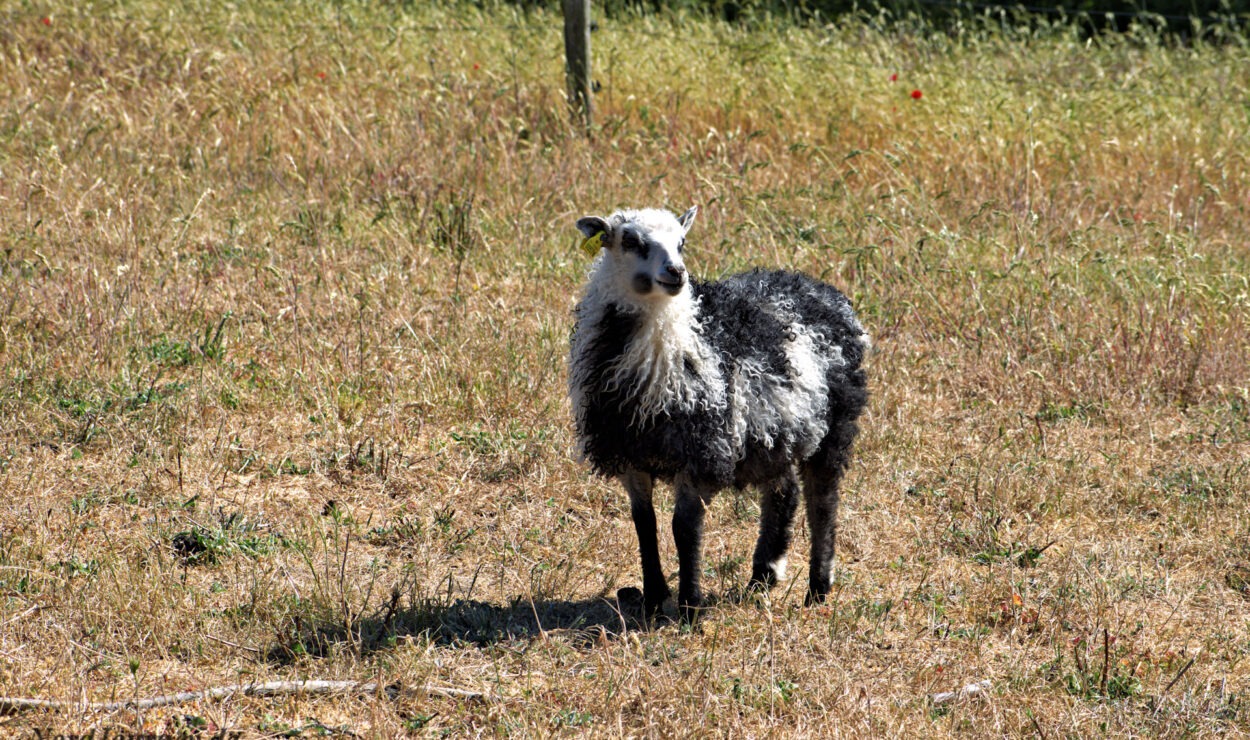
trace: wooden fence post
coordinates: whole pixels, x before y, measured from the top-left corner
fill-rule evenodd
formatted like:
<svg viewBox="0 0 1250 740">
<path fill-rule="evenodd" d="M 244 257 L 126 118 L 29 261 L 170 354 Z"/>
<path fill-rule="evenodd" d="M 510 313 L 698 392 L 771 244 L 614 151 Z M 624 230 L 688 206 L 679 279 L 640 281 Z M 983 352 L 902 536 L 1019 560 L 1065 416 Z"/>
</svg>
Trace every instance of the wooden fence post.
<svg viewBox="0 0 1250 740">
<path fill-rule="evenodd" d="M 575 119 L 580 118 L 584 127 L 589 130 L 593 121 L 591 93 L 590 48 L 590 0 L 562 0 L 564 21 L 564 35 L 566 55 L 566 70 L 569 106 Z"/>
</svg>

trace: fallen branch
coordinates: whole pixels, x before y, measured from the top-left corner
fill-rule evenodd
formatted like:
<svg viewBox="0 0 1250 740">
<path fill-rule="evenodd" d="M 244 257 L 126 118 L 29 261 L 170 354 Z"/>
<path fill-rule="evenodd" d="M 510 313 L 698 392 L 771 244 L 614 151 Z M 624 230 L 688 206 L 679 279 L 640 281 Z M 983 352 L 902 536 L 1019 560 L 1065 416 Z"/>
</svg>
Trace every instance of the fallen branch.
<svg viewBox="0 0 1250 740">
<path fill-rule="evenodd" d="M 988 679 L 969 684 L 957 691 L 935 693 L 929 697 L 933 704 L 941 704 L 964 698 L 971 698 L 983 695 L 991 688 L 992 684 Z"/>
<path fill-rule="evenodd" d="M 226 699 L 235 696 L 269 697 L 296 694 L 322 695 L 335 694 L 373 694 L 382 693 L 393 699 L 401 695 L 423 693 L 464 700 L 487 700 L 487 694 L 445 687 L 427 686 L 407 688 L 397 684 L 383 685 L 374 682 L 316 680 L 301 681 L 283 681 L 225 686 L 150 698 L 103 703 L 62 701 L 44 699 L 0 697 L 0 714 L 9 714 L 38 709 L 59 710 L 83 710 L 108 712 L 143 709 L 201 701 Z"/>
</svg>

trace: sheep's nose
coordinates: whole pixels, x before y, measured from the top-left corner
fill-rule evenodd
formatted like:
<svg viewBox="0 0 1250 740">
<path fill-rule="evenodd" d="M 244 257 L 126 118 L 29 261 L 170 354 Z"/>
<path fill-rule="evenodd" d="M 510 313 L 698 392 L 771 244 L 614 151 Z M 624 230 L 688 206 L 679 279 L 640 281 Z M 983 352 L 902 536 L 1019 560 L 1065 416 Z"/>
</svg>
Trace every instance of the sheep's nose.
<svg viewBox="0 0 1250 740">
<path fill-rule="evenodd" d="M 668 265 L 666 268 L 667 276 L 673 281 L 679 283 L 683 281 L 686 271 L 685 267 L 681 265 Z"/>
</svg>

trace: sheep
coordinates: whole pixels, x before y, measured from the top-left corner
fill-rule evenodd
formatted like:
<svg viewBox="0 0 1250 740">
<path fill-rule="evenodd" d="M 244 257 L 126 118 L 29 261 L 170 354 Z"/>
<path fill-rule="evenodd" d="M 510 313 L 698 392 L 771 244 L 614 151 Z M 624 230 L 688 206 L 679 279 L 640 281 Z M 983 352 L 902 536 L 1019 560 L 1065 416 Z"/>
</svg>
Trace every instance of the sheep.
<svg viewBox="0 0 1250 740">
<path fill-rule="evenodd" d="M 628 494 L 642 561 L 644 614 L 653 618 L 671 594 L 659 558 L 653 494 L 656 479 L 674 487 L 673 533 L 679 561 L 677 607 L 682 621 L 695 622 L 704 597 L 699 583 L 705 509 L 720 489 L 756 486 L 762 491 L 759 533 L 748 587 L 764 591 L 783 579 L 801 482 L 812 540 L 806 605 L 823 602 L 830 589 L 840 481 L 849 463 L 860 416 L 868 400 L 867 379 L 862 363 L 871 343 L 846 297 L 834 287 L 797 272 L 753 270 L 710 283 L 689 277 L 683 259 L 685 240 L 697 213 L 697 205 L 679 216 L 662 209 L 621 210 L 608 217 L 588 216 L 576 221 L 588 251 L 597 253 L 583 295 L 574 310 L 568 383 L 580 456 L 598 476 L 619 479 Z M 636 597 L 637 589 L 620 589 L 620 601 Z"/>
</svg>

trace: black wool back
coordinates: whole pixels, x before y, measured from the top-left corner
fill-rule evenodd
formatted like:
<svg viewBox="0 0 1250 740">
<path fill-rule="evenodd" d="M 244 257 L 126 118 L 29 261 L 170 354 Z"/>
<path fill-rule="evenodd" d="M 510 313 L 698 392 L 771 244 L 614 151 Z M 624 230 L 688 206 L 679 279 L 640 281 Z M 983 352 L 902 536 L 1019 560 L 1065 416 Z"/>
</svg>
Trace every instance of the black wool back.
<svg viewBox="0 0 1250 740">
<path fill-rule="evenodd" d="M 584 408 L 577 421 L 585 457 L 597 474 L 615 477 L 631 467 L 670 481 L 679 474 L 718 488 L 760 482 L 774 477 L 806 457 L 823 454 L 841 458 L 854 435 L 855 421 L 867 400 L 866 376 L 860 367 L 866 347 L 863 333 L 846 299 L 837 289 L 796 272 L 755 270 L 715 282 L 691 281 L 700 340 L 712 350 L 718 372 L 700 378 L 693 362 L 686 361 L 684 370 L 693 387 L 700 388 L 700 401 L 694 405 L 668 404 L 657 414 L 639 418 L 636 377 L 620 383 L 619 360 L 647 316 L 619 305 L 606 306 L 596 324 L 578 329 L 594 332 L 582 351 L 589 352 Z M 810 338 L 812 351 L 820 356 L 811 365 L 824 367 L 823 397 L 802 414 L 768 406 L 778 398 L 788 398 L 803 370 L 793 366 L 797 334 Z M 775 399 L 764 398 L 757 388 L 767 388 Z"/>
</svg>

